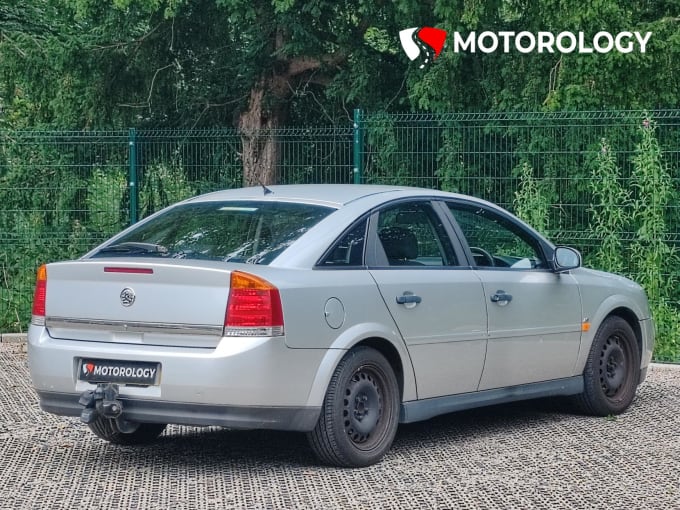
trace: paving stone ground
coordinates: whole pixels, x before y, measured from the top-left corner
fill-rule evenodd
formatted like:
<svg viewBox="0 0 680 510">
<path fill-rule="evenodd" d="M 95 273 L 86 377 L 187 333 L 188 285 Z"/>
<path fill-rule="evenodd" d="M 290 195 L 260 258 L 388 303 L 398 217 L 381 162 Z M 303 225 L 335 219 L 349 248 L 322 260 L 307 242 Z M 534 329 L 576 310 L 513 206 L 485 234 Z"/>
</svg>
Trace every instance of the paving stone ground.
<svg viewBox="0 0 680 510">
<path fill-rule="evenodd" d="M 41 411 L 30 385 L 25 354 L 22 344 L 0 343 L 0 509 L 106 508 L 155 509 L 383 508 L 584 509 L 680 509 L 680 367 L 653 366 L 631 409 L 623 415 L 609 419 L 578 416 L 565 412 L 560 400 L 521 403 L 447 415 L 423 423 L 401 426 L 391 451 L 381 464 L 363 469 L 336 469 L 318 465 L 301 434 L 264 431 L 232 431 L 216 428 L 170 427 L 155 445 L 140 447 L 117 447 L 100 440 L 76 419 L 57 417 Z"/>
</svg>

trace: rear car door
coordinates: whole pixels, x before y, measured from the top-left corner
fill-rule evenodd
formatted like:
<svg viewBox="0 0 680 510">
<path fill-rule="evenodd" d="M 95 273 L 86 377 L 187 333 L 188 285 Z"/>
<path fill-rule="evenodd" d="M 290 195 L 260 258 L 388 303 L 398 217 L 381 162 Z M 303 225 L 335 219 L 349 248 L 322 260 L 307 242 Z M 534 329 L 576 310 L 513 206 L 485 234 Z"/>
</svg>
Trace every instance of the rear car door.
<svg viewBox="0 0 680 510">
<path fill-rule="evenodd" d="M 470 256 L 474 260 L 475 272 L 482 281 L 488 313 L 489 340 L 485 365 L 479 389 L 483 390 L 562 378 L 571 376 L 577 358 L 581 335 L 582 311 L 579 287 L 574 277 L 567 273 L 554 273 L 547 262 L 549 248 L 545 242 L 511 216 L 477 203 L 447 202 L 448 207 L 467 241 Z"/>
<path fill-rule="evenodd" d="M 479 279 L 464 261 L 465 257 L 444 212 L 427 200 L 412 200 L 389 205 L 375 212 L 371 217 L 367 258 L 369 269 L 378 286 L 383 299 L 409 349 L 416 377 L 419 399 L 476 391 L 482 372 L 486 349 L 487 316 L 482 287 Z"/>
</svg>

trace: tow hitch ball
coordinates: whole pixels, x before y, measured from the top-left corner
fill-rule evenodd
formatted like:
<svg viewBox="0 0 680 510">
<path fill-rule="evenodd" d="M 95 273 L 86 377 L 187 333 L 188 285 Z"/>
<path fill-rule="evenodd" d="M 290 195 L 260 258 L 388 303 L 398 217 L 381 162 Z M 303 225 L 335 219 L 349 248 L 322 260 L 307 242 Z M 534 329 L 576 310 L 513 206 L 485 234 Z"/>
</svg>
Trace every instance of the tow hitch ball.
<svg viewBox="0 0 680 510">
<path fill-rule="evenodd" d="M 88 390 L 82 393 L 79 399 L 79 404 L 84 406 L 80 416 L 82 422 L 88 424 L 92 423 L 100 416 L 114 420 L 116 426 L 120 432 L 131 432 L 135 430 L 136 425 L 122 418 L 123 406 L 123 402 L 118 398 L 119 394 L 119 385 L 110 383 L 100 383 L 95 390 Z"/>
</svg>

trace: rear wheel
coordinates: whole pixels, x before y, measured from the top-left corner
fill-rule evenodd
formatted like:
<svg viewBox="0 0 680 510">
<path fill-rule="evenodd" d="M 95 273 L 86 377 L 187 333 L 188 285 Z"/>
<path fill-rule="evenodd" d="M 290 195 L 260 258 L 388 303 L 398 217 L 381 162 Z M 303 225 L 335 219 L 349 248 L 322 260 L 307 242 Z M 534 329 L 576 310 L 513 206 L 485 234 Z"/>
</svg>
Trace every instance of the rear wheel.
<svg viewBox="0 0 680 510">
<path fill-rule="evenodd" d="M 321 415 L 315 429 L 307 434 L 310 445 L 319 459 L 328 464 L 345 467 L 359 467 L 371 465 L 379 461 L 390 448 L 397 430 L 400 395 L 397 381 L 392 368 L 387 360 L 376 350 L 366 347 L 360 347 L 351 351 L 341 360 L 332 377 L 324 401 Z"/>
<path fill-rule="evenodd" d="M 132 432 L 120 432 L 117 427 L 114 419 L 106 418 L 102 416 L 98 416 L 94 422 L 87 425 L 95 435 L 114 444 L 123 445 L 139 445 L 151 443 L 165 430 L 167 424 L 145 423 L 138 423 Z"/>
<path fill-rule="evenodd" d="M 640 355 L 635 335 L 630 325 L 622 317 L 612 316 L 603 321 L 594 338 L 584 371 L 584 389 L 583 393 L 574 397 L 575 404 L 580 411 L 590 415 L 603 416 L 623 413 L 633 401 L 639 380 L 640 362 Z"/>
</svg>

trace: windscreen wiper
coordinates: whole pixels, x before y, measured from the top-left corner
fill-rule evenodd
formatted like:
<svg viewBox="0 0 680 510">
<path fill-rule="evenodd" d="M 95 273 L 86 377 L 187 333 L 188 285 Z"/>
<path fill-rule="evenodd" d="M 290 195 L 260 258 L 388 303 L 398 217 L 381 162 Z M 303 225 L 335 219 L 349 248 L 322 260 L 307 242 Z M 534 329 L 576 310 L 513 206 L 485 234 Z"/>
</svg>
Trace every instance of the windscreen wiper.
<svg viewBox="0 0 680 510">
<path fill-rule="evenodd" d="M 148 255 L 165 257 L 168 256 L 168 249 L 164 246 L 158 244 L 138 242 L 122 242 L 124 243 L 112 244 L 101 249 L 93 256 L 112 255 L 126 256 L 137 255 Z"/>
</svg>

